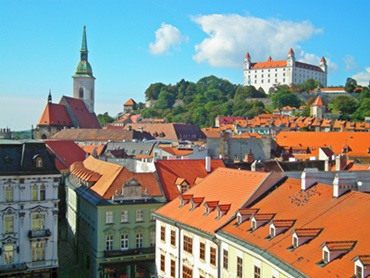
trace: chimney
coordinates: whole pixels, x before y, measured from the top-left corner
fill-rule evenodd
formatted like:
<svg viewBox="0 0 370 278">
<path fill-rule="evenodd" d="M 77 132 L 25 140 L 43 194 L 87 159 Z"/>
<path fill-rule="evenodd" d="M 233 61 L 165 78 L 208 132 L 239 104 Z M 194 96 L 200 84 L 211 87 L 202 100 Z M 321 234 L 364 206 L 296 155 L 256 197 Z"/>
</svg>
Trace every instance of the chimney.
<svg viewBox="0 0 370 278">
<path fill-rule="evenodd" d="M 337 198 L 339 197 L 349 190 L 355 189 L 357 185 L 357 181 L 356 174 L 347 172 L 337 173 L 333 181 L 333 197 Z"/>
<path fill-rule="evenodd" d="M 211 158 L 207 153 L 207 156 L 205 158 L 205 168 L 208 174 L 209 173 L 211 172 Z"/>
<path fill-rule="evenodd" d="M 305 190 L 312 186 L 315 182 L 317 182 L 316 176 L 317 176 L 319 172 L 317 168 L 305 168 L 301 176 L 301 190 Z"/>
<path fill-rule="evenodd" d="M 340 171 L 344 170 L 345 167 L 347 163 L 347 159 L 345 155 L 341 154 L 337 156 L 335 162 L 336 162 L 335 165 L 336 165 L 335 169 L 336 171 Z"/>
</svg>

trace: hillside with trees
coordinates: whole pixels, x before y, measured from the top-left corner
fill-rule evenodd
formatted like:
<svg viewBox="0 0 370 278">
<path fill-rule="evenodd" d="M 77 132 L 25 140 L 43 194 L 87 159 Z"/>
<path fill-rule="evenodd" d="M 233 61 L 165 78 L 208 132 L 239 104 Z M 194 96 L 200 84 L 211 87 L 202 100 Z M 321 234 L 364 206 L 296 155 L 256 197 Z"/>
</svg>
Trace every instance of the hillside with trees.
<svg viewBox="0 0 370 278">
<path fill-rule="evenodd" d="M 290 87 L 286 85 L 279 86 L 272 89 L 270 94 L 266 95 L 262 89 L 257 89 L 253 86 L 246 86 L 233 84 L 227 80 L 213 76 L 209 76 L 201 79 L 195 83 L 182 79 L 174 85 L 170 84 L 156 83 L 150 85 L 145 92 L 146 103 L 150 103 L 150 107 L 145 107 L 145 103 L 137 103 L 134 112 L 142 115 L 143 118 L 164 118 L 169 122 L 179 122 L 193 124 L 203 127 L 213 126 L 215 117 L 219 115 L 226 116 L 239 116 L 251 118 L 262 113 L 270 113 L 276 108 L 281 108 L 285 106 L 298 107 L 302 105 L 310 105 L 313 101 L 315 97 L 311 97 L 307 100 L 301 97 L 301 93 L 311 91 L 321 86 L 321 84 L 313 79 L 309 79 L 303 84 L 294 84 Z M 350 93 L 350 96 L 338 96 L 332 99 L 327 103 L 329 107 L 333 112 L 342 114 L 342 119 L 357 121 L 363 121 L 365 116 L 370 116 L 370 91 L 368 87 L 359 88 L 356 81 L 351 78 L 347 78 L 345 87 L 346 92 Z M 103 127 L 107 123 L 116 120 L 107 113 L 97 115 Z M 309 116 L 309 107 L 301 114 L 304 116 Z"/>
</svg>

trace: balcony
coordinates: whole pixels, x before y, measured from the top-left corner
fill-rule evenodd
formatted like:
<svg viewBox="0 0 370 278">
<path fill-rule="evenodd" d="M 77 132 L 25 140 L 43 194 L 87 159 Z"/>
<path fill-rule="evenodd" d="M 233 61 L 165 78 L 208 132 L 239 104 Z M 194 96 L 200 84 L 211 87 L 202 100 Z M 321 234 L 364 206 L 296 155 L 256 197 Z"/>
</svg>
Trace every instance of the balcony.
<svg viewBox="0 0 370 278">
<path fill-rule="evenodd" d="M 26 263 L 18 263 L 18 264 L 0 265 L 0 272 L 3 273 L 10 272 L 23 271 L 27 269 L 27 267 Z"/>
<path fill-rule="evenodd" d="M 114 250 L 104 251 L 104 257 L 107 258 L 125 256 L 143 255 L 150 254 L 154 254 L 155 252 L 155 248 L 154 246 L 152 247 L 143 248 L 139 248 L 124 250 Z"/>
<path fill-rule="evenodd" d="M 31 238 L 49 237 L 50 237 L 52 233 L 51 233 L 50 229 L 45 229 L 43 230 L 30 230 L 28 233 L 28 237 Z"/>
</svg>

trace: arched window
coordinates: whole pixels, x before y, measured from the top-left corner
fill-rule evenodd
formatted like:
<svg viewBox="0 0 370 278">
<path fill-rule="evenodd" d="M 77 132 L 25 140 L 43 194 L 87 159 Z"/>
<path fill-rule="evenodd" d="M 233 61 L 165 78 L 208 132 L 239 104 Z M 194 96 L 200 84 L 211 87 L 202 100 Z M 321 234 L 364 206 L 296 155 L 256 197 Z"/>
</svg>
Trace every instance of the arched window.
<svg viewBox="0 0 370 278">
<path fill-rule="evenodd" d="M 35 163 L 36 161 L 36 167 L 39 168 L 43 167 L 43 161 L 41 157 L 37 157 Z"/>
<path fill-rule="evenodd" d="M 84 97 L 84 93 L 83 88 L 80 88 L 79 91 L 79 98 L 83 98 Z"/>
</svg>

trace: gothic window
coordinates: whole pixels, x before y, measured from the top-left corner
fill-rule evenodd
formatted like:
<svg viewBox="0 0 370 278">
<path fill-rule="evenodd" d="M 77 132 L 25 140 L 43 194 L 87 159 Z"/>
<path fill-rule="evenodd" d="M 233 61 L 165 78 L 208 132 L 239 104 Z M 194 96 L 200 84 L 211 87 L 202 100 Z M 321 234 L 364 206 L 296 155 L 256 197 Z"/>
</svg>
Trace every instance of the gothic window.
<svg viewBox="0 0 370 278">
<path fill-rule="evenodd" d="M 83 88 L 80 88 L 79 91 L 79 98 L 83 98 L 84 97 L 84 93 Z"/>
</svg>

